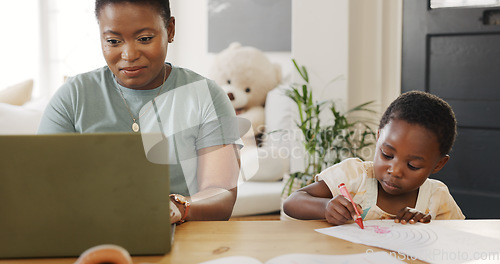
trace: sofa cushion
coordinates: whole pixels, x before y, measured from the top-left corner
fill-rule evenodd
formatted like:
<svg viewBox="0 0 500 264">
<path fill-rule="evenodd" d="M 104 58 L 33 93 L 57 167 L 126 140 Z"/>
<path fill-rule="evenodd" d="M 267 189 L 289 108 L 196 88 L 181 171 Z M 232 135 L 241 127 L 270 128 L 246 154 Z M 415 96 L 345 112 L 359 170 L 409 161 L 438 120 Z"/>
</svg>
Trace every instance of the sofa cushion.
<svg viewBox="0 0 500 264">
<path fill-rule="evenodd" d="M 281 195 L 284 185 L 283 181 L 269 182 L 257 182 L 250 181 L 239 184 L 237 190 L 238 194 L 236 202 L 233 209 L 232 216 L 236 216 L 255 215 L 276 212 L 280 211 L 281 205 Z"/>
<path fill-rule="evenodd" d="M 287 90 L 291 90 L 289 86 L 285 85 L 281 85 L 267 93 L 265 112 L 266 120 L 265 118 L 266 133 L 272 132 L 265 140 L 269 143 L 274 144 L 280 145 L 281 140 L 281 134 L 274 132 L 282 130 L 288 131 L 296 126 L 294 120 L 294 118 L 298 113 L 297 107 L 294 101 L 286 95 Z"/>
<path fill-rule="evenodd" d="M 246 146 L 241 152 L 241 159 L 242 173 L 245 177 L 241 180 L 248 181 L 266 181 L 271 182 L 281 180 L 283 176 L 288 170 L 288 156 L 280 155 L 278 147 L 270 147 L 266 146 L 262 147 L 250 146 Z"/>
<path fill-rule="evenodd" d="M 0 90 L 0 103 L 3 103 L 20 106 L 31 100 L 33 85 L 33 80 L 27 80 L 22 82 Z"/>
<path fill-rule="evenodd" d="M 265 110 L 266 112 L 266 137 L 264 140 L 268 146 L 275 148 L 280 157 L 286 157 L 288 160 L 288 171 L 294 172 L 303 170 L 304 164 L 304 152 L 302 131 L 298 128 L 297 123 L 299 119 L 299 116 L 297 104 L 290 98 L 286 94 L 287 91 L 291 91 L 291 87 L 288 85 L 281 85 L 268 93 Z"/>
<path fill-rule="evenodd" d="M 37 109 L 26 106 L 20 106 L 3 103 L 0 103 L 0 134 L 36 134 L 38 127 L 42 114 L 42 110 Z"/>
</svg>

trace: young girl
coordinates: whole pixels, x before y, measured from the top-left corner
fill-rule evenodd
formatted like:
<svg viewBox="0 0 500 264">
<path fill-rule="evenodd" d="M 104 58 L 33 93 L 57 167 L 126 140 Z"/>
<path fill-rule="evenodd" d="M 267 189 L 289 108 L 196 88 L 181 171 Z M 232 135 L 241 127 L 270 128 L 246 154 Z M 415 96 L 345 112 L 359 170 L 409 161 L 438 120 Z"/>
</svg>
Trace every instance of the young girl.
<svg viewBox="0 0 500 264">
<path fill-rule="evenodd" d="M 449 154 L 456 136 L 456 120 L 452 109 L 446 102 L 436 96 L 423 92 L 414 91 L 402 94 L 387 108 L 379 124 L 374 160 L 368 163 L 352 157 L 326 169 L 316 176 L 316 182 L 292 193 L 284 203 L 284 212 L 289 216 L 300 219 L 326 219 L 330 224 L 341 225 L 356 218 L 356 212 L 350 201 L 343 197 L 338 190 L 339 184 L 344 183 L 351 194 L 352 198 L 364 220 L 392 219 L 403 224 L 420 222 L 427 223 L 432 219 L 464 219 L 465 217 L 444 184 L 437 180 L 427 178 L 431 175 L 440 171 L 449 159 Z"/>
</svg>

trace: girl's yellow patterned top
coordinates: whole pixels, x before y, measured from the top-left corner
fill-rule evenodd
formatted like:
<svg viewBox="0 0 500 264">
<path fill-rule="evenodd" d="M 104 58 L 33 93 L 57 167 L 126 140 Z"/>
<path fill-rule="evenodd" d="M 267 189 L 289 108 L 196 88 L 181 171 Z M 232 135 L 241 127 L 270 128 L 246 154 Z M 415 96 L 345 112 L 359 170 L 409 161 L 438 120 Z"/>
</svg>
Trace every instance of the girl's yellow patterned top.
<svg viewBox="0 0 500 264">
<path fill-rule="evenodd" d="M 392 219 L 396 216 L 385 212 L 376 205 L 378 189 L 378 183 L 374 175 L 373 162 L 369 161 L 363 161 L 357 158 L 351 158 L 345 160 L 326 169 L 315 177 L 316 181 L 323 180 L 327 185 L 334 196 L 339 195 L 338 185 L 343 182 L 349 191 L 355 203 L 360 204 L 363 209 L 362 216 L 364 220 Z M 421 212 L 430 214 L 432 219 L 439 220 L 459 219 L 463 220 L 465 217 L 451 195 L 446 185 L 440 181 L 433 179 L 427 179 L 420 188 L 415 209 Z"/>
</svg>

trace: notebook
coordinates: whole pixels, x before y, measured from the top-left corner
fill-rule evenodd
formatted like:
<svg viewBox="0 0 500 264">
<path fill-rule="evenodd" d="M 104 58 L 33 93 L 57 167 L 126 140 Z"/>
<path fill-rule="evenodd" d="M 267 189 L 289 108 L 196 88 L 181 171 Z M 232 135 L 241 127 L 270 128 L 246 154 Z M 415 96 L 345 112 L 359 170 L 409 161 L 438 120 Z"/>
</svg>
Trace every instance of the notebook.
<svg viewBox="0 0 500 264">
<path fill-rule="evenodd" d="M 141 134 L 122 134 L 70 134 L 48 135 L 18 135 L 0 136 L 0 258 L 61 257 L 76 257 L 90 247 L 102 244 L 115 244 L 123 247 L 133 255 L 152 255 L 165 254 L 170 250 L 173 226 L 170 226 L 168 165 L 150 163 L 146 158 Z"/>
</svg>

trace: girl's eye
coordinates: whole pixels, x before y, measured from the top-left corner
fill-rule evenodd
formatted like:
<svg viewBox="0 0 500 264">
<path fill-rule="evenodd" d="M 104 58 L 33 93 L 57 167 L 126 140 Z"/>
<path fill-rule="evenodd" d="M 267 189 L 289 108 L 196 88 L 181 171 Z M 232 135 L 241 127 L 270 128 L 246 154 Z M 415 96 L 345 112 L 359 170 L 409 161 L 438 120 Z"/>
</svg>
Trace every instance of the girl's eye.
<svg viewBox="0 0 500 264">
<path fill-rule="evenodd" d="M 408 168 L 411 170 L 417 170 L 421 168 L 417 167 L 416 167 L 412 165 L 409 163 L 408 164 Z"/>
<path fill-rule="evenodd" d="M 384 158 L 388 159 L 392 159 L 393 157 L 392 156 L 387 154 L 383 151 L 381 149 L 381 153 Z"/>
</svg>

